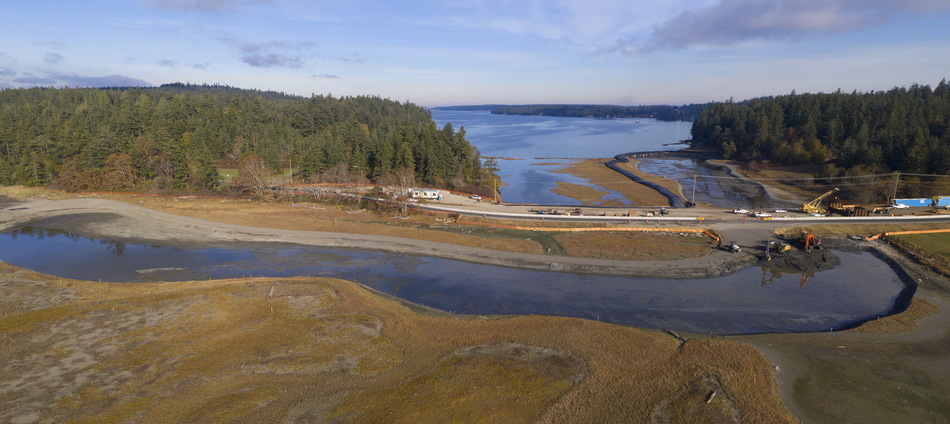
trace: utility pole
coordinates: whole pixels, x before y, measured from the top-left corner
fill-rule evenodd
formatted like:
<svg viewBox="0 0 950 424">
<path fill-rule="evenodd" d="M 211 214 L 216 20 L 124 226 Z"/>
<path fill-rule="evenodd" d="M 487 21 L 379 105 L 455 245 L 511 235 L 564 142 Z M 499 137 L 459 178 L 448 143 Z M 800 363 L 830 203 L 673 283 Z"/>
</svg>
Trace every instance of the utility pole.
<svg viewBox="0 0 950 424">
<path fill-rule="evenodd" d="M 696 203 L 695 204 L 696 185 L 697 175 L 694 175 L 693 180 L 692 198 L 691 201 L 692 205 L 695 207 Z"/>
<path fill-rule="evenodd" d="M 493 177 L 492 179 L 493 183 L 493 196 L 492 196 L 495 201 L 496 204 L 500 204 L 500 200 L 498 194 L 497 185 L 497 181 L 498 183 L 497 177 Z"/>
<path fill-rule="evenodd" d="M 898 187 L 900 176 L 900 172 L 896 170 L 895 175 L 895 182 L 894 187 L 893 194 L 891 198 L 892 202 L 893 204 L 893 200 L 896 199 Z"/>
</svg>

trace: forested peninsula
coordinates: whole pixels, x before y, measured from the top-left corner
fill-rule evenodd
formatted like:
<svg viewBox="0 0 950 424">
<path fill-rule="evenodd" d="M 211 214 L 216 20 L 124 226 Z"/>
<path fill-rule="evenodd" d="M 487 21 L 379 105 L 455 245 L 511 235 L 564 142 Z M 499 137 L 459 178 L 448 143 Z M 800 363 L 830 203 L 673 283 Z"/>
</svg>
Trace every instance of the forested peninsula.
<svg viewBox="0 0 950 424">
<path fill-rule="evenodd" d="M 742 102 L 713 103 L 702 109 L 692 128 L 692 145 L 720 150 L 723 158 L 745 161 L 759 161 L 785 165 L 823 165 L 816 177 L 858 176 L 893 172 L 946 175 L 950 173 L 950 87 L 944 78 L 935 88 L 925 85 L 915 85 L 877 92 L 798 94 L 758 98 Z"/>
<path fill-rule="evenodd" d="M 488 105 L 459 106 L 439 107 L 438 109 L 466 111 L 482 111 L 487 110 L 494 114 L 519 115 L 538 115 L 564 117 L 598 118 L 604 119 L 617 118 L 652 118 L 663 121 L 693 121 L 705 104 L 694 104 L 678 106 L 664 105 L 638 106 L 592 105 L 551 104 L 545 105 L 502 105 L 492 104 Z"/>
<path fill-rule="evenodd" d="M 450 123 L 439 129 L 425 107 L 369 96 L 335 98 L 326 94 L 303 97 L 268 91 L 247 90 L 215 85 L 195 85 L 175 83 L 151 88 L 41 88 L 0 90 L 0 184 L 47 185 L 70 191 L 102 189 L 147 191 L 154 190 L 196 191 L 223 190 L 223 169 L 254 165 L 262 166 L 271 174 L 292 172 L 295 182 L 335 182 L 424 183 L 439 187 L 460 188 L 485 184 L 492 170 L 483 169 L 477 149 L 466 141 L 464 129 L 455 130 Z"/>
</svg>

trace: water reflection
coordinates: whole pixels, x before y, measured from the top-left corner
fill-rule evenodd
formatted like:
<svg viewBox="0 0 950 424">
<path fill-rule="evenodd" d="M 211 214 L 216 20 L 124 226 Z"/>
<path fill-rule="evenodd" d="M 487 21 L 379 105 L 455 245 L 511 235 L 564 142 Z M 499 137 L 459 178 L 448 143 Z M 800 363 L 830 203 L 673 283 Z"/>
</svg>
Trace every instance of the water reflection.
<svg viewBox="0 0 950 424">
<path fill-rule="evenodd" d="M 53 237 L 61 237 L 73 242 L 78 242 L 82 240 L 97 242 L 105 247 L 106 251 L 120 257 L 124 257 L 126 250 L 126 243 L 119 241 L 86 238 L 69 232 L 55 229 L 27 226 L 7 233 L 14 241 L 19 235 L 40 240 Z"/>
<path fill-rule="evenodd" d="M 569 316 L 647 327 L 704 333 L 743 333 L 829 330 L 888 312 L 905 287 L 890 266 L 866 252 L 838 252 L 843 264 L 810 277 L 803 287 L 801 277 L 793 274 L 764 276 L 759 268 L 748 268 L 730 276 L 708 279 L 683 280 L 571 274 L 513 269 L 420 256 L 352 249 L 331 249 L 287 244 L 250 244 L 200 249 L 182 249 L 126 243 L 120 249 L 110 248 L 118 244 L 34 227 L 0 234 L 0 259 L 11 264 L 69 278 L 110 281 L 173 281 L 250 276 L 323 276 L 355 281 L 412 302 L 452 312 L 474 314 L 533 314 Z"/>
</svg>

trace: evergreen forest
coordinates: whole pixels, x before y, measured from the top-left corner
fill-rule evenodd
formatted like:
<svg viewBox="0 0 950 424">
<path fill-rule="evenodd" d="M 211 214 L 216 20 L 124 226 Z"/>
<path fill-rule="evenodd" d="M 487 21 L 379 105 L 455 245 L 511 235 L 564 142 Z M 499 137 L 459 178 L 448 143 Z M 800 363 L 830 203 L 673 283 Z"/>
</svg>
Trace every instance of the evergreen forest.
<svg viewBox="0 0 950 424">
<path fill-rule="evenodd" d="M 490 185 L 491 170 L 482 166 L 478 150 L 466 141 L 464 128 L 454 129 L 450 123 L 438 129 L 428 110 L 417 105 L 368 96 L 336 98 L 317 94 L 308 98 L 267 91 L 245 90 L 225 86 L 178 84 L 149 88 L 41 88 L 0 90 L 0 184 L 47 185 L 67 190 L 204 191 L 222 189 L 223 169 L 263 169 L 268 176 L 291 171 L 295 182 L 337 182 L 422 183 L 442 187 L 458 188 Z"/>
<path fill-rule="evenodd" d="M 759 98 L 737 103 L 732 101 L 710 104 L 702 110 L 692 127 L 692 144 L 721 151 L 723 158 L 747 161 L 760 161 L 783 165 L 821 165 L 817 177 L 859 176 L 894 172 L 945 175 L 950 174 L 950 87 L 944 78 L 935 88 L 925 85 L 895 88 L 885 92 L 797 94 Z"/>
</svg>

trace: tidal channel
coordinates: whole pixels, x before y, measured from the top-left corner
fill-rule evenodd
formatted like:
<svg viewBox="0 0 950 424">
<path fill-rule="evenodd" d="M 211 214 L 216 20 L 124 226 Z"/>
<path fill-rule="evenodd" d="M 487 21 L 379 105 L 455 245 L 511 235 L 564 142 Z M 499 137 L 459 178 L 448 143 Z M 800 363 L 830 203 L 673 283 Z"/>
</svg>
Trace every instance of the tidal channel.
<svg viewBox="0 0 950 424">
<path fill-rule="evenodd" d="M 525 270 L 421 256 L 367 250 L 330 248 L 274 243 L 246 244 L 190 249 L 102 240 L 39 227 L 26 227 L 0 234 L 0 261 L 60 277 L 95 281 L 138 282 L 202 280 L 222 278 L 314 276 L 338 278 L 353 281 L 414 303 L 455 313 L 486 315 L 554 315 L 584 318 L 620 324 L 707 334 L 738 334 L 776 332 L 829 331 L 891 313 L 913 294 L 912 286 L 906 285 L 891 266 L 868 251 L 836 251 L 842 264 L 809 277 L 804 285 L 800 274 L 774 275 L 754 266 L 724 277 L 686 280 L 574 274 Z"/>
</svg>

